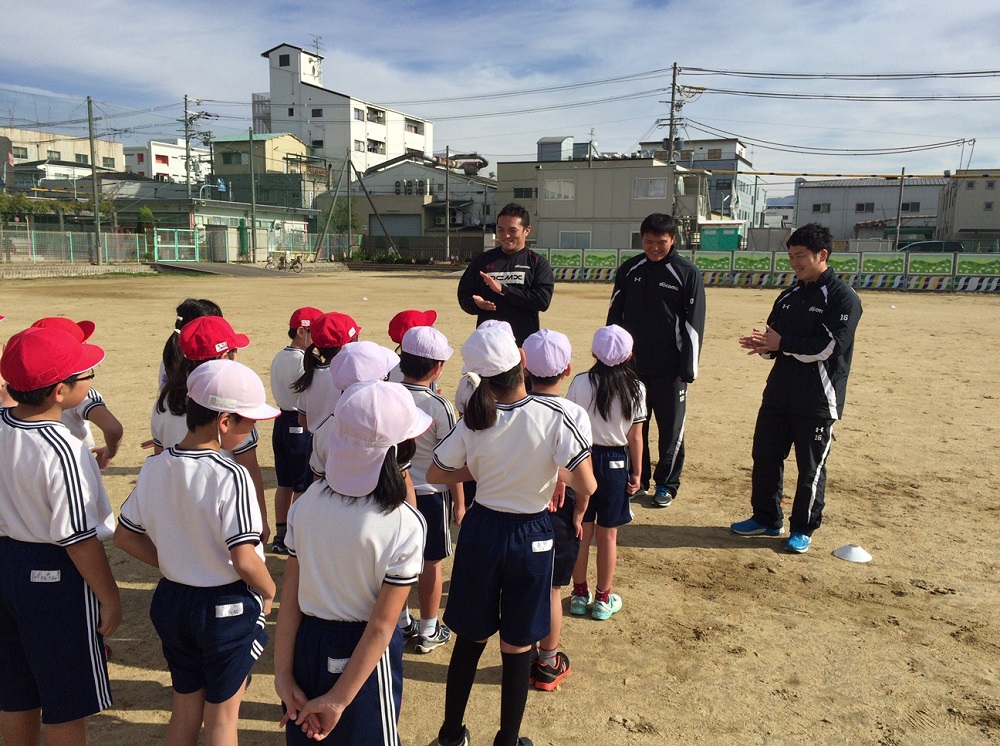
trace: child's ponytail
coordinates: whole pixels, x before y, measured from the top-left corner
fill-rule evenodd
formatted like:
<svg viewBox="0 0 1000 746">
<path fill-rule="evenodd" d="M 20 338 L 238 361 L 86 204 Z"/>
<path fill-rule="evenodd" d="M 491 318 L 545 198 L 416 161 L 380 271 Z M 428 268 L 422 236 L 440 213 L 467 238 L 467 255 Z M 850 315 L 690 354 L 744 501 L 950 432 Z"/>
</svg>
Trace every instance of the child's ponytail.
<svg viewBox="0 0 1000 746">
<path fill-rule="evenodd" d="M 467 427 L 472 431 L 489 429 L 496 423 L 498 397 L 515 389 L 523 382 L 522 366 L 519 364 L 507 371 L 491 377 L 482 377 L 479 385 L 466 405 L 464 417 Z"/>
</svg>

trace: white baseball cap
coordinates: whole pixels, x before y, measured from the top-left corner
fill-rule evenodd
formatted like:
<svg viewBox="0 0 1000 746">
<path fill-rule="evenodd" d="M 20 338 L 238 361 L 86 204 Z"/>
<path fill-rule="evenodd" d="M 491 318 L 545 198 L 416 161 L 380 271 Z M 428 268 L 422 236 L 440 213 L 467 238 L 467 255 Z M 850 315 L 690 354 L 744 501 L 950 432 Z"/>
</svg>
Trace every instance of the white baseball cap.
<svg viewBox="0 0 1000 746">
<path fill-rule="evenodd" d="M 399 364 L 400 358 L 395 352 L 372 341 L 364 340 L 345 345 L 330 363 L 329 371 L 336 389 L 343 391 L 352 385 L 361 382 L 368 382 L 382 380 Z"/>
<path fill-rule="evenodd" d="M 570 364 L 572 357 L 572 347 L 567 336 L 557 331 L 546 329 L 542 329 L 527 337 L 522 346 L 525 358 L 525 366 L 530 373 L 541 378 L 547 378 L 562 374 Z"/>
<path fill-rule="evenodd" d="M 482 325 L 470 335 L 462 347 L 462 354 L 464 362 L 463 373 L 473 372 L 485 377 L 494 376 L 512 369 L 521 362 L 521 355 L 513 335 L 499 326 L 486 327 Z"/>
<path fill-rule="evenodd" d="M 446 336 L 435 328 L 428 326 L 415 326 L 406 331 L 401 342 L 401 348 L 403 352 L 436 361 L 447 361 L 452 355 L 454 351 L 448 344 Z"/>
<path fill-rule="evenodd" d="M 361 497 L 371 494 L 376 488 L 383 463 L 390 448 L 402 442 L 419 436 L 429 428 L 433 421 L 430 416 L 417 408 L 409 391 L 399 383 L 376 381 L 353 384 L 345 391 L 336 405 L 332 422 L 326 468 L 326 478 L 332 489 L 343 495 Z"/>
<path fill-rule="evenodd" d="M 598 329 L 593 336 L 592 353 L 604 364 L 610 366 L 619 365 L 630 358 L 633 350 L 633 339 L 629 332 L 617 325 L 612 324 Z"/>
<path fill-rule="evenodd" d="M 210 410 L 220 412 L 232 412 L 252 420 L 264 420 L 276 418 L 280 414 L 279 410 L 267 404 L 264 385 L 256 373 L 246 366 L 238 362 L 226 359 L 217 359 L 203 362 L 187 378 L 188 395 L 193 401 Z"/>
<path fill-rule="evenodd" d="M 505 330 L 510 336 L 514 337 L 514 332 L 509 322 L 497 319 L 487 319 L 477 326 L 480 329 L 497 328 Z"/>
</svg>

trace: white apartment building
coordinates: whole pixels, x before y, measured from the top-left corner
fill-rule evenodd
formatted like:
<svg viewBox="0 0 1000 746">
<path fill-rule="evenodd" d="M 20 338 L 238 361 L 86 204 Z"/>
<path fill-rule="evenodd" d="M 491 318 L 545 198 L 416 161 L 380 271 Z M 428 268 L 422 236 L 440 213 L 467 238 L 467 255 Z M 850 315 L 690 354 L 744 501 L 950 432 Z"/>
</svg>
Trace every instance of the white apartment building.
<svg viewBox="0 0 1000 746">
<path fill-rule="evenodd" d="M 976 170 L 959 170 L 949 178 L 941 193 L 937 237 L 941 239 L 985 239 L 994 240 L 1000 237 L 1000 169 Z"/>
<path fill-rule="evenodd" d="M 184 139 L 178 139 L 173 142 L 150 140 L 146 146 L 124 147 L 125 171 L 160 181 L 168 181 L 186 184 L 186 152 Z M 191 184 L 202 182 L 211 169 L 211 152 L 209 148 L 190 146 L 191 166 Z"/>
<path fill-rule="evenodd" d="M 356 168 L 361 171 L 406 153 L 433 155 L 433 122 L 324 88 L 322 81 L 322 56 L 293 45 L 283 44 L 261 53 L 270 62 L 270 93 L 253 95 L 253 126 L 256 133 L 284 132 L 294 134 L 311 148 L 310 155 L 342 163 L 349 152 Z"/>
<path fill-rule="evenodd" d="M 10 138 L 12 145 L 12 156 L 15 166 L 27 163 L 60 162 L 90 166 L 90 144 L 87 136 L 78 137 L 57 133 L 27 130 L 9 127 L 0 127 L 0 137 Z M 124 163 L 123 147 L 120 143 L 97 139 L 94 144 L 99 168 L 114 171 L 122 170 Z"/>
</svg>

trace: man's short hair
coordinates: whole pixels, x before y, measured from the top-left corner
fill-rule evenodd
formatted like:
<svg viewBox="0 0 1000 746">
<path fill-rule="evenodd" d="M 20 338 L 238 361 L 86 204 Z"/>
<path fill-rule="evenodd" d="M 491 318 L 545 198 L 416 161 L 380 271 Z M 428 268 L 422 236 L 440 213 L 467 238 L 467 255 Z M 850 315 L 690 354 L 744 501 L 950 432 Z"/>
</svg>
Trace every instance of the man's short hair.
<svg viewBox="0 0 1000 746">
<path fill-rule="evenodd" d="M 643 221 L 640 227 L 640 237 L 647 234 L 658 235 L 669 234 L 676 243 L 678 236 L 678 230 L 676 221 L 672 215 L 659 213 L 654 213 L 647 216 Z"/>
<path fill-rule="evenodd" d="M 803 246 L 815 254 L 824 249 L 832 255 L 832 235 L 830 229 L 818 223 L 809 223 L 795 230 L 786 242 L 786 247 Z"/>
<path fill-rule="evenodd" d="M 518 203 L 514 202 L 510 202 L 501 209 L 497 216 L 498 219 L 503 216 L 511 216 L 516 218 L 520 218 L 522 227 L 526 228 L 530 226 L 530 215 L 527 209 Z"/>
</svg>

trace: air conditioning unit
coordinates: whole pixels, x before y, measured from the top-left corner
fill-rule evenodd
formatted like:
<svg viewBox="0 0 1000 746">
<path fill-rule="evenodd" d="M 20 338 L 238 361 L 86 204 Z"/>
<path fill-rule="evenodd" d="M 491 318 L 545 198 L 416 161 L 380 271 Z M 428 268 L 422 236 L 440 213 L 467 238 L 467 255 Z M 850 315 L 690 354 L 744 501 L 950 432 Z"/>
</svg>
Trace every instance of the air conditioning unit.
<svg viewBox="0 0 1000 746">
<path fill-rule="evenodd" d="M 450 221 L 452 225 L 463 225 L 463 217 L 461 213 L 456 213 L 451 214 L 451 221 Z"/>
<path fill-rule="evenodd" d="M 445 224 L 445 217 L 443 216 L 436 216 L 434 220 L 434 224 L 437 226 L 444 226 Z"/>
</svg>

